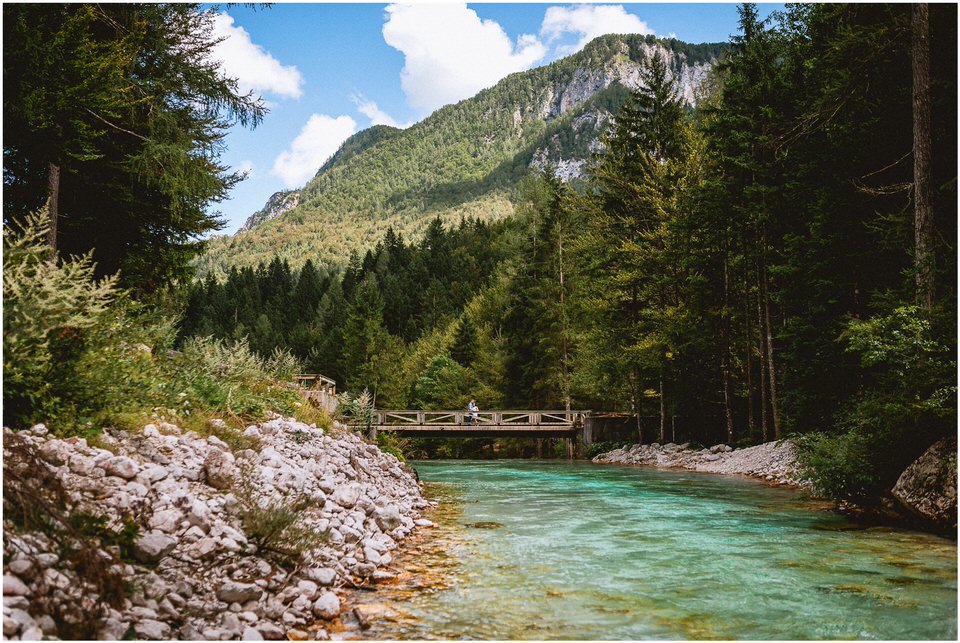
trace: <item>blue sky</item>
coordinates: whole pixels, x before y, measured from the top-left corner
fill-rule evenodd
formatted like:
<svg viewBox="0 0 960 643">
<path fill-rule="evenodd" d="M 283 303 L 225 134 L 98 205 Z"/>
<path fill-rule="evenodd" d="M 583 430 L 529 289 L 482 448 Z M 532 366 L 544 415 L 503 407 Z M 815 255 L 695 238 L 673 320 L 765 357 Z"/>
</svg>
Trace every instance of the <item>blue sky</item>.
<svg viewBox="0 0 960 643">
<path fill-rule="evenodd" d="M 508 74 L 542 65 L 574 52 L 597 35 L 610 32 L 649 33 L 693 43 L 727 41 L 737 30 L 737 5 L 724 3 L 624 4 L 442 4 L 276 4 L 265 10 L 240 6 L 220 7 L 216 32 L 227 38 L 217 51 L 224 73 L 238 79 L 240 87 L 263 96 L 271 111 L 254 131 L 236 127 L 228 134 L 223 162 L 233 168 L 249 171 L 249 177 L 233 189 L 228 200 L 215 205 L 227 223 L 223 232 L 231 234 L 276 191 L 302 187 L 347 136 L 377 123 L 405 126 L 423 119 L 440 106 L 469 97 Z M 760 4 L 761 17 L 784 5 Z"/>
</svg>

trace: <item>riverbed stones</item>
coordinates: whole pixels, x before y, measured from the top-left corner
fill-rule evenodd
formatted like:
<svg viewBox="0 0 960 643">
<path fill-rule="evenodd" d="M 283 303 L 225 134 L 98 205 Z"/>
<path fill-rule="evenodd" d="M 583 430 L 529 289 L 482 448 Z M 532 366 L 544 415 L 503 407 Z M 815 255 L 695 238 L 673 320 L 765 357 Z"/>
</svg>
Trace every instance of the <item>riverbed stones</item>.
<svg viewBox="0 0 960 643">
<path fill-rule="evenodd" d="M 19 577 L 9 574 L 5 574 L 3 577 L 3 596 L 24 596 L 31 593 L 26 584 Z"/>
<path fill-rule="evenodd" d="M 689 444 L 667 444 L 633 445 L 598 455 L 592 461 L 596 463 L 688 469 L 703 472 L 746 475 L 756 477 L 775 484 L 803 487 L 811 485 L 799 475 L 795 447 L 790 441 L 770 442 L 747 448 L 735 450 L 724 444 L 715 445 L 709 448 L 697 450 L 691 449 Z"/>
<path fill-rule="evenodd" d="M 374 510 L 374 519 L 376 523 L 382 531 L 387 532 L 392 531 L 403 524 L 402 517 L 398 508 L 394 505 L 389 505 L 385 507 Z"/>
<path fill-rule="evenodd" d="M 138 622 L 134 628 L 138 638 L 152 640 L 164 640 L 169 638 L 171 631 L 170 626 L 163 622 L 151 619 L 145 619 Z"/>
<path fill-rule="evenodd" d="M 312 605 L 312 612 L 316 617 L 326 619 L 332 619 L 339 615 L 341 608 L 340 600 L 336 594 L 330 591 L 326 591 L 321 594 Z"/>
<path fill-rule="evenodd" d="M 335 488 L 330 497 L 330 500 L 341 507 L 349 509 L 354 507 L 359 499 L 362 490 L 360 484 L 356 483 L 346 483 Z"/>
<path fill-rule="evenodd" d="M 140 471 L 140 466 L 132 458 L 125 456 L 116 456 L 107 459 L 100 463 L 100 467 L 109 475 L 125 479 L 133 479 Z"/>
<path fill-rule="evenodd" d="M 337 575 L 336 570 L 326 567 L 313 567 L 307 569 L 303 572 L 304 576 L 310 580 L 314 581 L 318 586 L 329 586 L 333 583 Z"/>
<path fill-rule="evenodd" d="M 133 546 L 134 561 L 110 563 L 128 589 L 124 604 L 114 610 L 77 571 L 69 556 L 60 561 L 57 544 L 40 533 L 18 533 L 12 523 L 3 524 L 5 572 L 4 637 L 10 639 L 63 637 L 58 628 L 88 620 L 100 639 L 145 638 L 280 640 L 287 638 L 326 638 L 327 632 L 315 628 L 317 618 L 334 618 L 342 607 L 335 591 L 341 584 L 377 574 L 378 564 L 386 564 L 396 543 L 383 529 L 396 536 L 414 526 L 426 504 L 412 473 L 401 469 L 395 457 L 384 454 L 341 426 L 335 436 L 290 418 L 277 418 L 247 431 L 258 442 L 239 459 L 224 442 L 161 424 L 142 432 L 105 431 L 100 442 L 111 450 L 89 446 L 84 440 L 57 440 L 45 432 L 20 432 L 34 449 L 45 449 L 40 461 L 60 479 L 69 497 L 87 513 L 105 516 L 111 529 L 120 530 L 131 517 L 138 522 L 139 532 Z M 298 513 L 297 529 L 333 536 L 302 553 L 303 566 L 286 572 L 262 550 L 244 520 L 254 506 L 266 511 L 306 502 L 310 509 Z M 41 586 L 46 600 L 33 601 Z M 120 549 L 101 552 L 106 561 Z M 278 598 L 290 589 L 286 604 Z M 51 609 L 64 616 L 54 620 Z"/>
<path fill-rule="evenodd" d="M 140 536 L 135 540 L 133 551 L 134 557 L 139 561 L 145 563 L 155 563 L 172 551 L 178 542 L 177 539 L 158 530 L 154 530 Z"/>
<path fill-rule="evenodd" d="M 247 583 L 241 583 L 233 581 L 226 581 L 217 592 L 217 597 L 221 600 L 230 603 L 236 602 L 241 603 L 259 599 L 263 592 L 261 588 L 255 584 Z"/>
<path fill-rule="evenodd" d="M 230 453 L 217 448 L 209 450 L 203 462 L 203 469 L 205 473 L 208 484 L 216 489 L 223 490 L 230 489 L 233 485 L 235 481 L 237 471 L 234 462 L 235 458 Z"/>
</svg>

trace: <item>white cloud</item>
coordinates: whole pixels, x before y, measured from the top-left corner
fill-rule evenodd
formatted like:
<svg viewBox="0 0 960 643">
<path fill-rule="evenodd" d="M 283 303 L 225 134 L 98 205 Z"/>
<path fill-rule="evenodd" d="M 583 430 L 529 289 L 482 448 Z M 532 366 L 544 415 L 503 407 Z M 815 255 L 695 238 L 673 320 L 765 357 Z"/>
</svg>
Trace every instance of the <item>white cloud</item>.
<svg viewBox="0 0 960 643">
<path fill-rule="evenodd" d="M 569 55 L 580 50 L 591 40 L 601 35 L 614 33 L 619 34 L 629 34 L 636 33 L 646 35 L 655 33 L 647 24 L 636 16 L 627 12 L 622 5 L 578 5 L 569 7 L 548 7 L 541 26 L 541 36 L 547 44 L 554 43 L 567 34 L 579 35 L 579 40 L 574 45 L 557 45 L 556 53 L 562 56 Z"/>
<path fill-rule="evenodd" d="M 385 42 L 405 55 L 405 64 L 401 72 L 401 86 L 409 102 L 414 108 L 428 112 L 446 104 L 472 96 L 479 90 L 492 85 L 510 73 L 525 70 L 544 57 L 547 48 L 533 35 L 521 35 L 514 44 L 497 22 L 482 19 L 464 4 L 420 4 L 408 5 L 392 4 L 387 7 L 387 20 L 382 30 Z"/>
<path fill-rule="evenodd" d="M 348 137 L 355 133 L 357 125 L 352 117 L 345 115 L 334 118 L 327 115 L 312 114 L 300 133 L 291 143 L 289 148 L 281 153 L 275 160 L 272 173 L 283 181 L 285 188 L 295 188 L 303 185 L 314 176 L 323 163 L 333 154 Z"/>
<path fill-rule="evenodd" d="M 216 13 L 214 17 L 214 37 L 225 39 L 214 47 L 211 53 L 211 59 L 221 61 L 221 70 L 225 76 L 237 79 L 241 93 L 253 92 L 258 93 L 268 92 L 284 98 L 299 98 L 302 93 L 303 78 L 296 66 L 284 66 L 260 46 L 252 42 L 250 35 L 244 28 L 234 25 L 234 19 L 226 13 Z"/>
<path fill-rule="evenodd" d="M 355 94 L 352 99 L 357 108 L 360 113 L 368 117 L 371 125 L 386 125 L 403 129 L 408 127 L 413 123 L 400 124 L 392 117 L 378 107 L 377 103 L 372 100 L 366 98 L 361 94 Z"/>
</svg>

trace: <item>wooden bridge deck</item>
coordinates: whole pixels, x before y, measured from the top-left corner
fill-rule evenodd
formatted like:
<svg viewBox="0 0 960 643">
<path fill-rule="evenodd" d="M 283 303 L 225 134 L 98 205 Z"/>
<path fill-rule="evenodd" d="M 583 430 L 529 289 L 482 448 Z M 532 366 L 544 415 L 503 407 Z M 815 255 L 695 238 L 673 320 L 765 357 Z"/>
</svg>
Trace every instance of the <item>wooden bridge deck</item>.
<svg viewBox="0 0 960 643">
<path fill-rule="evenodd" d="M 582 429 L 585 412 L 581 411 L 524 410 L 479 411 L 474 419 L 467 410 L 436 411 L 406 410 L 377 410 L 370 428 L 375 431 L 383 430 L 395 432 L 406 437 L 535 437 L 539 438 L 552 437 L 572 438 Z"/>
</svg>

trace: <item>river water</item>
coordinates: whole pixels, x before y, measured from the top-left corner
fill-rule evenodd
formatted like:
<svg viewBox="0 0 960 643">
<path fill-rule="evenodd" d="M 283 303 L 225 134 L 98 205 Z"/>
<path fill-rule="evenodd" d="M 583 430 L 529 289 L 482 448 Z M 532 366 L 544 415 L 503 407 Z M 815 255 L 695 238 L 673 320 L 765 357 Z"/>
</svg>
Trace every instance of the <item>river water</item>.
<svg viewBox="0 0 960 643">
<path fill-rule="evenodd" d="M 957 542 L 922 533 L 882 528 L 862 529 L 796 492 L 737 477 L 574 463 L 517 461 L 414 463 L 432 496 L 442 502 L 433 518 L 439 525 L 400 555 L 401 579 L 374 592 L 356 592 L 350 601 L 372 620 L 370 629 L 346 637 L 393 639 L 924 639 L 957 639 Z"/>
</svg>

